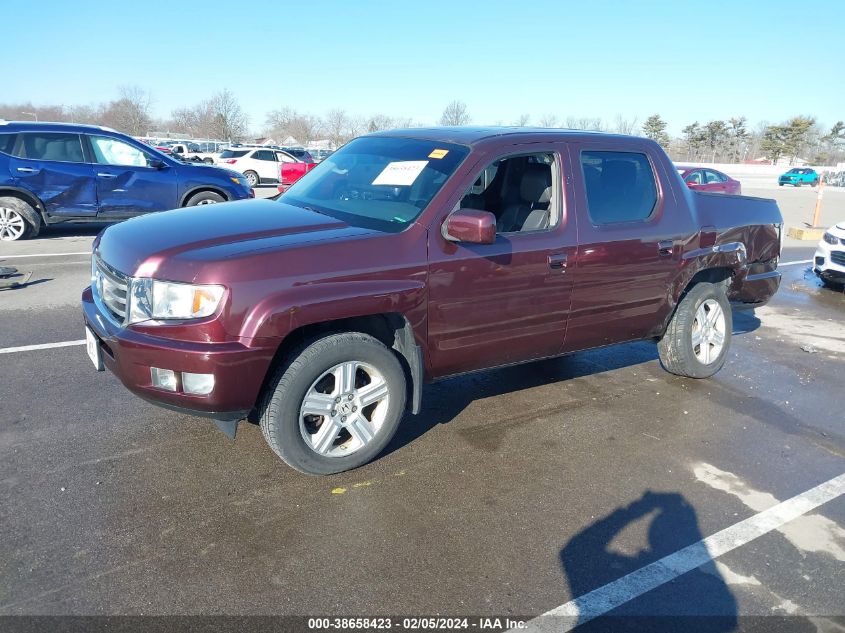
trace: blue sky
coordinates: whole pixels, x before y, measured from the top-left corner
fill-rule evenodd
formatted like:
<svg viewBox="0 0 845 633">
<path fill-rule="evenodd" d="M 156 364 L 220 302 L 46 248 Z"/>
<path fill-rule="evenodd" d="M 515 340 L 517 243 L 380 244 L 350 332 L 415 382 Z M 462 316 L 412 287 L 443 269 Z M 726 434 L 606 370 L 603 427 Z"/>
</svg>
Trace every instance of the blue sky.
<svg viewBox="0 0 845 633">
<path fill-rule="evenodd" d="M 706 0 L 699 2 L 631 0 L 553 1 L 402 1 L 268 0 L 145 0 L 141 2 L 7 2 L 2 13 L 4 48 L 0 102 L 31 101 L 38 105 L 95 103 L 116 97 L 118 85 L 138 85 L 153 92 L 155 115 L 166 116 L 173 108 L 197 103 L 223 87 L 234 91 L 256 131 L 262 128 L 266 111 L 283 106 L 321 114 L 336 106 L 358 115 L 381 113 L 433 124 L 451 99 L 464 100 L 475 123 L 511 123 L 526 112 L 535 123 L 542 115 L 597 117 L 612 122 L 617 114 L 642 119 L 659 112 L 676 134 L 685 123 L 743 115 L 752 123 L 779 121 L 796 114 L 816 115 L 826 127 L 845 116 L 845 51 L 841 0 L 786 1 Z"/>
</svg>

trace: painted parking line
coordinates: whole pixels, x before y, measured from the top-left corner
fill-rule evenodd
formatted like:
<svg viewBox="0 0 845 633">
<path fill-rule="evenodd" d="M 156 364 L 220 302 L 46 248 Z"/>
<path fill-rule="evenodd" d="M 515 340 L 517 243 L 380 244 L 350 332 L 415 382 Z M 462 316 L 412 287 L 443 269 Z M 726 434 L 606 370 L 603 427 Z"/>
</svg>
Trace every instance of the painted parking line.
<svg viewBox="0 0 845 633">
<path fill-rule="evenodd" d="M 72 256 L 86 255 L 90 256 L 92 251 L 86 251 L 84 252 L 54 253 L 40 254 L 5 255 L 0 255 L 0 259 L 13 259 L 24 258 L 47 257 Z"/>
<path fill-rule="evenodd" d="M 547 612 L 530 621 L 519 631 L 546 632 L 569 631 L 576 626 L 603 615 L 628 602 L 770 532 L 779 528 L 845 493 L 845 472 L 807 491 L 778 504 L 614 581 Z"/>
<path fill-rule="evenodd" d="M 76 346 L 85 345 L 87 341 L 83 340 L 77 340 L 43 344 L 31 345 L 16 347 L 0 348 L 0 354 L 5 354 L 30 351 Z"/>
<path fill-rule="evenodd" d="M 814 261 L 811 259 L 807 259 L 809 260 L 804 260 L 788 262 L 782 262 L 778 264 L 778 268 L 785 266 L 797 265 L 804 264 L 812 263 Z"/>
</svg>

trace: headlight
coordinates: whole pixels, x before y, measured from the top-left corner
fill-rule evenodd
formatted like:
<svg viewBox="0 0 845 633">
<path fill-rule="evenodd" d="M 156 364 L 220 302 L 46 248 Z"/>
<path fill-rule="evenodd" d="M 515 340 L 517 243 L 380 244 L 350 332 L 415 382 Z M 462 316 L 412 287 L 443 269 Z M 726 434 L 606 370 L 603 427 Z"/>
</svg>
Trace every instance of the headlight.
<svg viewBox="0 0 845 633">
<path fill-rule="evenodd" d="M 225 287 L 217 285 L 197 285 L 160 281 L 147 278 L 133 278 L 130 282 L 130 297 L 127 323 L 135 323 L 152 319 L 174 319 L 178 320 L 202 318 L 212 315 L 216 310 L 223 296 Z"/>
<path fill-rule="evenodd" d="M 830 233 L 829 232 L 825 232 L 823 236 L 823 240 L 827 243 L 832 245 L 836 245 L 839 243 L 839 239 Z"/>
</svg>

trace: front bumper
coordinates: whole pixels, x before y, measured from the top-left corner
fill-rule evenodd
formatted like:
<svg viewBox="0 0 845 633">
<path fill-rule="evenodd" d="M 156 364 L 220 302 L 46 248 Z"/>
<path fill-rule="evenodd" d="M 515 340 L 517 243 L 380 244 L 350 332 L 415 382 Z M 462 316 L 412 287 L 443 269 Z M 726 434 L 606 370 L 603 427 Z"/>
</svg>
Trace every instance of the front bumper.
<svg viewBox="0 0 845 633">
<path fill-rule="evenodd" d="M 96 336 L 102 352 L 104 365 L 117 376 L 130 391 L 150 402 L 183 412 L 223 420 L 240 420 L 247 416 L 256 403 L 260 390 L 275 353 L 275 346 L 249 347 L 239 342 L 197 342 L 165 339 L 127 327 L 119 327 L 101 313 L 94 300 L 92 291 L 90 286 L 83 291 L 82 298 L 84 322 Z M 180 391 L 168 391 L 152 386 L 150 367 L 190 373 L 212 374 L 216 377 L 214 387 L 209 395 L 193 395 Z"/>
<path fill-rule="evenodd" d="M 818 246 L 813 261 L 813 269 L 816 274 L 824 278 L 839 281 L 845 281 L 845 249 L 839 246 L 829 245 L 825 242 L 821 241 Z"/>
</svg>

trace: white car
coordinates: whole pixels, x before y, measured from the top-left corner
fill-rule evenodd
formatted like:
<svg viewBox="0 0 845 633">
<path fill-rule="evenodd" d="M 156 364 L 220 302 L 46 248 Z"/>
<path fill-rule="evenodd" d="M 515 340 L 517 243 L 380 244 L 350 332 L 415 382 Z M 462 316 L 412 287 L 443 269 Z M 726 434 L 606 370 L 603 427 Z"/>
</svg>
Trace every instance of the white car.
<svg viewBox="0 0 845 633">
<path fill-rule="evenodd" d="M 815 254 L 813 268 L 816 273 L 824 282 L 838 284 L 845 284 L 845 222 L 841 222 L 826 231 L 819 243 Z"/>
<path fill-rule="evenodd" d="M 281 163 L 300 162 L 293 156 L 281 150 L 257 147 L 231 147 L 222 151 L 216 162 L 219 165 L 242 173 L 252 187 L 266 183 L 279 183 L 281 178 Z"/>
</svg>

